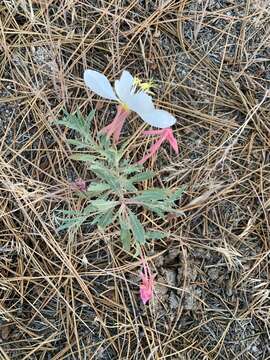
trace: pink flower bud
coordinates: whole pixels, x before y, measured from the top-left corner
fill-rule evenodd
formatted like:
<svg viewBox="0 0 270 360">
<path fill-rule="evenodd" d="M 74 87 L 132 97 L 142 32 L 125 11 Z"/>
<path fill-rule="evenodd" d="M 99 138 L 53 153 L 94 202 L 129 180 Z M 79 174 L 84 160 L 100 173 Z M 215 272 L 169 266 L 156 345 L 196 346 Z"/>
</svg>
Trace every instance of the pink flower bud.
<svg viewBox="0 0 270 360">
<path fill-rule="evenodd" d="M 86 181 L 80 178 L 78 178 L 72 183 L 73 187 L 74 187 L 79 190 L 82 191 L 86 191 L 87 187 L 86 185 Z"/>
<path fill-rule="evenodd" d="M 142 259 L 143 266 L 143 270 L 140 275 L 141 275 L 141 278 L 142 282 L 140 286 L 140 297 L 143 303 L 144 304 L 145 304 L 153 298 L 154 282 L 154 278 L 155 276 L 151 274 L 151 271 L 145 259 Z"/>
</svg>

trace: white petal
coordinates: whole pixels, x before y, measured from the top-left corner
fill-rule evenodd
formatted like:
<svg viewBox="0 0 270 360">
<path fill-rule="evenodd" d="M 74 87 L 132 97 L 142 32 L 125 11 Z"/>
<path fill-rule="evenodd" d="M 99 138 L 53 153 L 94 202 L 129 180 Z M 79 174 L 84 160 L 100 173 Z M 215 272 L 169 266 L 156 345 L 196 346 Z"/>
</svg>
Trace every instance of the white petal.
<svg viewBox="0 0 270 360">
<path fill-rule="evenodd" d="M 160 128 L 164 128 L 171 127 L 176 121 L 175 117 L 166 111 L 157 109 L 153 109 L 155 110 L 150 112 L 140 114 L 140 115 L 145 122 L 152 126 Z"/>
<path fill-rule="evenodd" d="M 154 111 L 154 105 L 152 101 L 152 97 L 148 95 L 144 92 L 140 92 L 131 96 L 130 97 L 126 103 L 131 110 L 139 114 L 139 115 L 142 113 L 148 113 Z"/>
<path fill-rule="evenodd" d="M 98 95 L 107 99 L 113 100 L 117 100 L 117 98 L 113 89 L 109 81 L 106 76 L 99 72 L 92 70 L 86 70 L 84 73 L 84 80 L 87 87 L 88 87 L 94 92 Z"/>
<path fill-rule="evenodd" d="M 120 78 L 120 80 L 116 80 L 115 83 L 115 89 L 116 93 L 121 101 L 121 102 L 126 103 L 128 102 L 130 97 L 134 79 L 133 78 L 131 74 L 128 71 L 124 70 Z"/>
</svg>

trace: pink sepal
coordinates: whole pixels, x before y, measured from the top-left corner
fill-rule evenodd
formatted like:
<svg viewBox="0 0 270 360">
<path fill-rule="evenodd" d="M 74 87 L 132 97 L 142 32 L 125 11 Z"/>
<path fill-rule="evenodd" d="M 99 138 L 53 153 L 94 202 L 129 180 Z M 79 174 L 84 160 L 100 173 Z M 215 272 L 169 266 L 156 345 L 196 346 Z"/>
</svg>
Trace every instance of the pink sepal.
<svg viewBox="0 0 270 360">
<path fill-rule="evenodd" d="M 121 132 L 123 126 L 125 121 L 129 114 L 129 111 L 123 108 L 123 106 L 119 105 L 118 105 L 117 109 L 117 113 L 115 117 L 111 123 L 102 129 L 101 130 L 100 132 L 107 135 L 107 137 L 109 137 L 113 136 L 113 140 L 114 144 L 117 144 L 119 140 Z"/>
<path fill-rule="evenodd" d="M 150 148 L 148 154 L 147 154 L 137 163 L 142 164 L 156 153 L 159 149 L 163 142 L 167 140 L 177 155 L 179 152 L 178 145 L 176 140 L 173 134 L 173 132 L 171 128 L 164 128 L 166 129 L 144 131 L 143 134 L 146 135 L 159 135 L 160 137 Z"/>
</svg>

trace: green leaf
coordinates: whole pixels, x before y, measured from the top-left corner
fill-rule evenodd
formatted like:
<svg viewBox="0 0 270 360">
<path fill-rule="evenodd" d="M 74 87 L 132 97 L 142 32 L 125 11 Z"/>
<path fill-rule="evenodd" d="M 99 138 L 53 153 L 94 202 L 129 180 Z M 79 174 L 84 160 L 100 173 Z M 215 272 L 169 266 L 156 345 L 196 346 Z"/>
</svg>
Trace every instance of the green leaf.
<svg viewBox="0 0 270 360">
<path fill-rule="evenodd" d="M 105 183 L 93 183 L 89 185 L 87 189 L 88 192 L 100 193 L 110 189 L 110 185 L 109 185 Z"/>
<path fill-rule="evenodd" d="M 117 192 L 119 190 L 119 186 L 120 187 L 118 178 L 108 169 L 99 165 L 93 164 L 90 168 L 96 175 L 109 184 L 112 189 Z"/>
<path fill-rule="evenodd" d="M 121 226 L 120 233 L 120 237 L 123 247 L 125 251 L 129 252 L 131 248 L 131 235 L 129 230 L 126 224 L 122 224 Z"/>
<path fill-rule="evenodd" d="M 81 120 L 75 115 L 77 114 L 68 114 L 61 120 L 59 120 L 55 121 L 55 124 L 58 125 L 63 125 L 69 128 L 70 129 L 77 131 L 80 133 L 81 133 L 84 126 L 84 125 Z"/>
<path fill-rule="evenodd" d="M 130 227 L 134 237 L 135 241 L 141 245 L 145 244 L 145 232 L 143 227 L 141 223 L 138 219 L 136 215 L 130 210 L 128 208 L 129 217 L 129 221 Z"/>
<path fill-rule="evenodd" d="M 103 230 L 114 221 L 114 209 L 112 208 L 107 211 L 106 212 L 99 215 L 93 220 L 92 225 L 96 224 Z"/>
<path fill-rule="evenodd" d="M 155 175 L 155 173 L 151 171 L 146 171 L 146 172 L 139 174 L 137 174 L 130 178 L 128 180 L 132 182 L 132 183 L 136 183 L 147 180 L 152 179 Z"/>
<path fill-rule="evenodd" d="M 129 175 L 133 173 L 135 173 L 141 171 L 142 167 L 141 165 L 134 165 L 122 164 L 121 168 L 123 172 L 124 175 Z"/>
<path fill-rule="evenodd" d="M 95 114 L 95 110 L 92 110 L 86 118 L 85 123 L 85 127 L 88 133 L 90 132 L 90 130 L 91 124 Z"/>
<path fill-rule="evenodd" d="M 70 129 L 77 131 L 83 138 L 90 139 L 89 135 L 90 125 L 95 112 L 91 111 L 85 121 L 79 109 L 77 109 L 76 113 L 72 114 L 70 114 L 65 111 L 64 110 L 65 116 L 62 120 L 59 120 L 55 121 L 56 126 L 57 125 L 63 125 L 69 128 Z"/>
<path fill-rule="evenodd" d="M 168 191 L 163 189 L 148 189 L 150 190 L 145 190 L 141 192 L 141 194 L 136 196 L 132 198 L 132 200 L 148 202 L 164 200 L 168 198 Z"/>
<path fill-rule="evenodd" d="M 65 219 L 61 219 L 63 223 L 63 224 L 58 227 L 57 230 L 59 231 L 72 228 L 73 227 L 79 227 L 84 222 L 86 218 L 84 217 L 77 217 L 79 218 Z"/>
<path fill-rule="evenodd" d="M 104 212 L 110 209 L 115 207 L 115 206 L 119 204 L 119 202 L 118 201 L 114 201 L 101 199 L 99 199 L 91 201 L 91 205 L 99 211 Z"/>
<path fill-rule="evenodd" d="M 76 146 L 76 149 L 89 148 L 89 144 L 87 144 L 75 139 L 67 139 L 67 142 L 68 144 Z"/>
<path fill-rule="evenodd" d="M 160 206 L 151 204 L 144 203 L 144 206 L 153 213 L 155 213 L 160 217 L 163 219 L 165 219 L 165 215 L 164 211 Z"/>
<path fill-rule="evenodd" d="M 176 213 L 179 211 L 172 207 L 168 205 L 167 205 L 165 201 L 160 201 L 152 202 L 148 201 L 150 202 L 143 202 L 143 206 L 144 206 L 152 212 L 157 214 L 159 216 L 164 219 L 166 213 L 170 213 L 171 212 Z M 180 215 L 183 215 L 183 212 L 181 211 L 178 212 L 182 214 Z"/>
<path fill-rule="evenodd" d="M 75 160 L 87 162 L 94 162 L 95 160 L 96 159 L 92 156 L 88 154 L 74 154 L 69 157 L 73 160 Z"/>
<path fill-rule="evenodd" d="M 69 128 L 74 130 L 78 130 L 78 126 L 77 122 L 72 119 L 70 115 L 69 117 L 67 117 L 61 120 L 57 120 L 54 122 L 56 126 L 57 125 L 63 125 Z"/>
<path fill-rule="evenodd" d="M 86 206 L 83 211 L 84 215 L 87 215 L 88 216 L 94 213 L 97 213 L 97 208 L 95 207 L 91 204 L 90 204 Z"/>
<path fill-rule="evenodd" d="M 119 212 L 120 233 L 120 237 L 124 250 L 128 251 L 129 253 L 131 246 L 131 235 L 127 222 L 122 216 Z"/>
<path fill-rule="evenodd" d="M 164 238 L 168 236 L 168 233 L 166 233 L 159 231 L 149 231 L 144 235 L 146 235 L 146 239 L 148 239 L 159 240 Z"/>
<path fill-rule="evenodd" d="M 137 243 L 135 244 L 136 250 L 136 251 L 134 255 L 134 258 L 137 258 L 142 256 L 142 253 L 140 245 Z"/>
<path fill-rule="evenodd" d="M 111 164 L 116 164 L 117 160 L 118 154 L 116 150 L 112 148 L 108 148 L 107 150 L 106 148 L 106 155 L 107 161 Z"/>
<path fill-rule="evenodd" d="M 125 179 L 120 179 L 120 183 L 122 188 L 129 192 L 137 192 L 137 189 L 132 183 Z"/>
<path fill-rule="evenodd" d="M 170 197 L 170 201 L 175 201 L 179 200 L 182 196 L 183 193 L 185 189 L 185 187 L 181 188 L 180 188 L 175 191 Z"/>
<path fill-rule="evenodd" d="M 109 148 L 110 144 L 110 139 L 105 135 L 101 133 L 97 134 L 99 135 L 99 140 L 101 145 L 105 148 Z"/>
</svg>

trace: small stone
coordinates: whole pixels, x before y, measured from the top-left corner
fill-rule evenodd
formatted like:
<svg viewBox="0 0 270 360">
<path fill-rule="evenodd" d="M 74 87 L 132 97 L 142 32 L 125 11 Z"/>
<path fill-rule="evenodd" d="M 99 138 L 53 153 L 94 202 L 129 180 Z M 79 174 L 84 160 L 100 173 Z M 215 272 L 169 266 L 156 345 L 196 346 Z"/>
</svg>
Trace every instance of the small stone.
<svg viewBox="0 0 270 360">
<path fill-rule="evenodd" d="M 217 280 L 218 279 L 220 275 L 219 274 L 219 270 L 218 272 L 217 268 L 210 268 L 207 272 L 208 276 L 213 280 Z"/>
<path fill-rule="evenodd" d="M 163 278 L 162 277 L 159 281 L 159 284 L 156 283 L 154 289 L 155 289 L 154 291 L 157 296 L 161 296 L 161 297 L 166 294 L 167 294 L 169 290 L 168 287 L 161 284 L 162 283 L 166 284 L 167 283 L 165 279 Z"/>
<path fill-rule="evenodd" d="M 180 298 L 173 292 L 171 292 L 169 299 L 170 308 L 173 310 L 177 309 L 179 307 L 180 303 Z"/>
<path fill-rule="evenodd" d="M 178 248 L 173 248 L 175 249 L 170 249 L 166 255 L 165 255 L 164 259 L 164 263 L 167 264 L 168 264 L 175 260 L 180 254 L 180 249 Z"/>
<path fill-rule="evenodd" d="M 165 271 L 164 269 L 167 284 L 172 286 L 176 286 L 176 275 L 177 277 L 176 271 L 172 270 L 165 269 Z"/>
<path fill-rule="evenodd" d="M 155 38 L 159 38 L 161 33 L 160 32 L 159 30 L 156 30 L 153 35 Z"/>
<path fill-rule="evenodd" d="M 193 296 L 190 294 L 189 294 L 186 296 L 185 297 L 184 305 L 183 305 L 185 310 L 194 310 L 195 308 L 195 304 Z"/>
<path fill-rule="evenodd" d="M 162 256 L 158 256 L 155 260 L 155 266 L 158 267 L 162 267 L 164 263 L 164 257 Z"/>
</svg>

